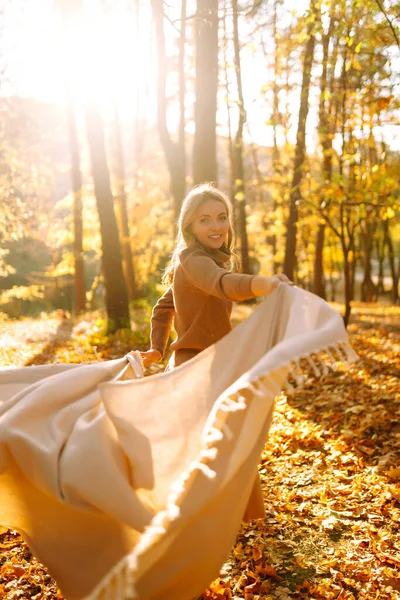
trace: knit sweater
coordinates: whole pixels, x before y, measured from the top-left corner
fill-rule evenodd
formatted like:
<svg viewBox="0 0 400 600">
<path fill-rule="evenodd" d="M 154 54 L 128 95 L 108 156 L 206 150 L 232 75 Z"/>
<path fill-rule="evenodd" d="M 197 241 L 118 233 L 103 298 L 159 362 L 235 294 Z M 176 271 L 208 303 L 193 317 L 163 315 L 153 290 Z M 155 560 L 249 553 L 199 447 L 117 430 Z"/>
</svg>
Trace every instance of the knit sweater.
<svg viewBox="0 0 400 600">
<path fill-rule="evenodd" d="M 186 248 L 179 256 L 179 261 L 175 270 L 173 284 L 159 300 L 153 310 L 151 321 L 151 347 L 164 355 L 173 319 L 178 338 L 170 345 L 176 356 L 182 355 L 180 360 L 175 360 L 176 365 L 180 363 L 215 343 L 231 330 L 230 318 L 233 302 L 253 298 L 251 287 L 252 275 L 231 273 L 222 265 L 230 260 L 230 254 L 221 250 L 210 250 L 199 244 L 193 247 Z"/>
</svg>

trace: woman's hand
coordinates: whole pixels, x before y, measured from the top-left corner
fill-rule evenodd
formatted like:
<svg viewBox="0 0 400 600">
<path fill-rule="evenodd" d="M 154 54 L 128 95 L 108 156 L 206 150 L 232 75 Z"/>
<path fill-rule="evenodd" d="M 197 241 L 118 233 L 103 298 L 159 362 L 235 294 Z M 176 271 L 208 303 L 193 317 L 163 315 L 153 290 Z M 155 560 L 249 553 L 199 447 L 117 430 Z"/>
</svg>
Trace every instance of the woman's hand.
<svg viewBox="0 0 400 600">
<path fill-rule="evenodd" d="M 294 284 L 284 273 L 280 273 L 272 276 L 271 279 L 278 282 L 277 284 L 278 286 L 280 282 L 286 283 L 289 285 L 293 286 Z"/>
<path fill-rule="evenodd" d="M 284 274 L 277 274 L 270 277 L 262 276 L 255 276 L 251 283 L 251 290 L 255 297 L 262 296 L 267 296 L 274 290 L 278 287 L 279 283 L 285 283 L 289 285 L 294 285 L 292 281 Z"/>
<path fill-rule="evenodd" d="M 161 354 L 158 350 L 154 349 L 151 349 L 145 352 L 140 352 L 141 357 L 143 361 L 143 365 L 145 369 L 146 368 L 150 365 L 161 360 L 162 359 L 162 355 Z"/>
</svg>

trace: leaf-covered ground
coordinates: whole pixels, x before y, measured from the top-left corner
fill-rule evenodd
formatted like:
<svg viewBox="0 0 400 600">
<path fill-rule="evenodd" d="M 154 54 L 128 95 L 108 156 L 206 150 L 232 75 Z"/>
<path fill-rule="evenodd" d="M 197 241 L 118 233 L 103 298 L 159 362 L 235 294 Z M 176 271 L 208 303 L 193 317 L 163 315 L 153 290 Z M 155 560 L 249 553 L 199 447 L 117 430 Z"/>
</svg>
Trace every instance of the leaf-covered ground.
<svg viewBox="0 0 400 600">
<path fill-rule="evenodd" d="M 338 362 L 337 369 L 319 381 L 308 373 L 304 388 L 278 398 L 272 428 L 263 453 L 260 468 L 267 509 L 265 520 L 251 523 L 242 527 L 230 557 L 218 578 L 203 595 L 204 600 L 232 599 L 237 600 L 302 599 L 400 599 L 400 309 L 373 305 L 356 305 L 349 330 L 352 342 L 361 360 L 349 368 Z M 37 320 L 0 321 L 0 366 L 50 363 L 51 362 L 79 362 L 120 356 L 133 347 L 145 347 L 148 328 L 148 311 L 145 306 L 134 313 L 135 321 L 140 324 L 132 334 L 121 333 L 108 339 L 103 332 L 103 323 L 98 315 L 87 315 L 75 323 L 61 314 Z M 46 571 L 32 556 L 18 534 L 0 527 L 0 598 L 15 600 L 20 598 L 47 599 L 63 598 Z M 239 321 L 249 309 L 241 306 L 236 316 Z"/>
</svg>

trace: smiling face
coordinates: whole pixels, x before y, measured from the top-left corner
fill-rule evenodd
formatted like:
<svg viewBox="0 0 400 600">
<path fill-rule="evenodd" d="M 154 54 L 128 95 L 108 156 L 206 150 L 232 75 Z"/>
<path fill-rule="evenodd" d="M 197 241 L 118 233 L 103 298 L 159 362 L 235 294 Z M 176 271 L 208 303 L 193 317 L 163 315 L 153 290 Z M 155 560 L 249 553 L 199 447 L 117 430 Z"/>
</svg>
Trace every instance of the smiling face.
<svg viewBox="0 0 400 600">
<path fill-rule="evenodd" d="M 219 249 L 222 245 L 227 243 L 229 230 L 230 226 L 227 211 L 225 205 L 221 201 L 213 199 L 208 199 L 201 203 L 195 211 L 191 226 L 192 232 L 198 241 L 205 247 L 213 249 Z"/>
</svg>

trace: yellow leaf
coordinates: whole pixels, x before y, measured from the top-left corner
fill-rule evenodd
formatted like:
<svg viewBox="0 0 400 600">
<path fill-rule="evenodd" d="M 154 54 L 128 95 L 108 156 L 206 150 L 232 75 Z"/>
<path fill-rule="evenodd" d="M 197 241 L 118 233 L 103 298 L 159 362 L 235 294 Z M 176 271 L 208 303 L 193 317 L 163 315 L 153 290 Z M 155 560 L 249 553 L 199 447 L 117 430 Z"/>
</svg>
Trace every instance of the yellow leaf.
<svg viewBox="0 0 400 600">
<path fill-rule="evenodd" d="M 321 526 L 325 529 L 333 529 L 337 523 L 337 519 L 335 517 L 331 516 L 326 519 L 323 520 L 321 524 Z"/>
<path fill-rule="evenodd" d="M 243 192 L 239 192 L 235 194 L 235 200 L 239 201 L 243 201 L 245 198 L 245 194 Z"/>
<path fill-rule="evenodd" d="M 398 481 L 400 481 L 400 467 L 392 467 L 389 469 L 388 476 L 392 479 Z"/>
<path fill-rule="evenodd" d="M 396 214 L 392 207 L 388 207 L 383 217 L 385 221 L 387 219 L 392 219 L 395 215 Z"/>
</svg>

